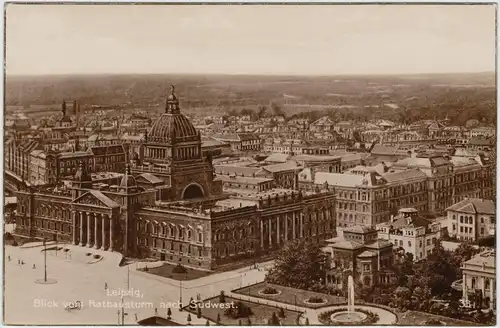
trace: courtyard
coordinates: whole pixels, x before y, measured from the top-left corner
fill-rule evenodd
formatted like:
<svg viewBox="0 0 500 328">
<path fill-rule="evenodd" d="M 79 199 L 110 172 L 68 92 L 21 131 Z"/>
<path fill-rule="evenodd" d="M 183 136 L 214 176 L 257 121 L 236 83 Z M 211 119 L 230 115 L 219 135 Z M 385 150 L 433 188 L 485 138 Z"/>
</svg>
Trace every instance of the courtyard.
<svg viewBox="0 0 500 328">
<path fill-rule="evenodd" d="M 146 272 L 143 268 L 142 271 L 159 276 L 176 280 L 193 280 L 204 277 L 214 274 L 213 272 L 198 270 L 196 270 L 182 266 L 182 271 L 177 272 L 176 267 L 178 270 L 179 266 L 166 263 L 160 266 L 148 268 Z"/>
<path fill-rule="evenodd" d="M 345 298 L 341 296 L 331 295 L 283 286 L 263 282 L 232 291 L 235 293 L 259 298 L 283 303 L 291 305 L 314 309 L 335 305 L 343 304 L 347 302 Z M 272 291 L 276 291 L 276 294 L 265 294 L 266 289 Z M 318 303 L 308 302 L 312 299 L 316 299 Z"/>
<path fill-rule="evenodd" d="M 236 297 L 226 296 L 224 304 L 230 305 L 238 303 L 244 307 L 251 309 L 252 313 L 251 315 L 239 317 L 235 317 L 225 314 L 226 310 L 221 308 L 221 303 L 218 295 L 217 296 L 203 301 L 204 307 L 201 311 L 201 316 L 213 322 L 217 322 L 217 319 L 220 318 L 220 324 L 225 325 L 230 325 L 235 326 L 240 324 L 248 326 L 248 319 L 252 325 L 268 325 L 268 320 L 270 320 L 274 313 L 282 325 L 297 325 L 297 321 L 302 312 L 296 311 L 281 307 L 265 304 L 265 302 L 255 302 L 241 299 Z M 192 317 L 196 317 L 197 311 L 191 309 L 187 306 L 185 310 L 192 313 Z M 280 313 L 285 316 L 280 316 Z"/>
<path fill-rule="evenodd" d="M 124 325 L 135 325 L 141 320 L 157 315 L 166 317 L 167 307 L 174 307 L 180 299 L 181 293 L 184 300 L 200 295 L 204 298 L 211 298 L 223 289 L 229 290 L 263 280 L 265 273 L 255 270 L 248 270 L 244 272 L 225 272 L 181 283 L 178 281 L 134 270 L 136 265 L 120 267 L 121 254 L 105 252 L 72 245 L 63 245 L 72 251 L 72 260 L 58 251 L 58 256 L 47 256 L 47 277 L 56 281 L 53 285 L 41 284 L 34 282 L 44 278 L 44 260 L 43 247 L 22 247 L 5 246 L 5 258 L 10 256 L 11 260 L 5 262 L 5 276 L 4 303 L 5 323 L 11 325 L 117 325 L 121 319 L 119 313 L 122 309 L 115 305 L 121 302 L 120 291 L 134 290 L 133 295 L 124 296 L 124 301 L 134 306 L 125 310 Z M 103 254 L 103 259 L 96 263 L 90 264 L 75 259 L 86 258 L 88 252 Z M 187 324 L 186 312 L 181 312 L 173 309 L 172 320 L 181 324 Z M 81 309 L 65 310 L 66 305 L 77 302 L 82 304 Z M 193 316 L 191 324 L 205 325 L 207 319 L 199 319 Z M 17 260 L 24 261 L 25 265 L 19 265 Z"/>
</svg>

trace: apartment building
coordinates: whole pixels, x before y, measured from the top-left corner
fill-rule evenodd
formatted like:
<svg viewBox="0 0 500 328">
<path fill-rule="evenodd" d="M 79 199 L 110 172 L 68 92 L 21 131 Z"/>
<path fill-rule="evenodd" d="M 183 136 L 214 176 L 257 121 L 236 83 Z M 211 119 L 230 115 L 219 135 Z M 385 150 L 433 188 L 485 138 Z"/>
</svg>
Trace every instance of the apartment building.
<svg viewBox="0 0 500 328">
<path fill-rule="evenodd" d="M 441 238 L 441 227 L 440 223 L 430 221 L 420 216 L 418 210 L 411 208 L 401 208 L 396 216 L 392 217 L 390 221 L 377 225 L 378 234 L 378 238 L 389 241 L 393 244 L 395 249 L 402 249 L 407 253 L 411 253 L 416 261 L 423 260 L 430 254 L 437 243 L 437 240 Z"/>
<path fill-rule="evenodd" d="M 449 235 L 460 240 L 465 240 L 473 242 L 483 238 L 495 235 L 496 221 L 496 208 L 494 203 L 492 200 L 488 200 L 475 198 L 468 198 L 457 203 L 446 209 L 446 223 Z"/>
</svg>

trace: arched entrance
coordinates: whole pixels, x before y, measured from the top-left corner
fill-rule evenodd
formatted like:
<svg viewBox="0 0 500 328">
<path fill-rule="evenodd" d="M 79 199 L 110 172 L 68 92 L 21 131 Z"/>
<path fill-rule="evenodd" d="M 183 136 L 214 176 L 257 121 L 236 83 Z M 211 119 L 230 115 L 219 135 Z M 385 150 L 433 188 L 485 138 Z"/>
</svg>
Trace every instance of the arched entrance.
<svg viewBox="0 0 500 328">
<path fill-rule="evenodd" d="M 204 197 L 204 194 L 203 189 L 200 185 L 196 183 L 192 183 L 185 188 L 182 194 L 182 199 L 189 199 L 200 198 Z"/>
</svg>

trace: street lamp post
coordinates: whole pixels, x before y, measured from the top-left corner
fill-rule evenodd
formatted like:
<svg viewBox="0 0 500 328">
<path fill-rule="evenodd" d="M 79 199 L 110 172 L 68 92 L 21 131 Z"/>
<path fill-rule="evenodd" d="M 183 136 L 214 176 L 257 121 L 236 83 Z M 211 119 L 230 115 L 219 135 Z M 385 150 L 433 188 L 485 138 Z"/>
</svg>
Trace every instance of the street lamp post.
<svg viewBox="0 0 500 328">
<path fill-rule="evenodd" d="M 46 245 L 46 241 L 45 237 L 43 241 L 44 249 L 44 281 L 47 282 L 47 252 Z"/>
<path fill-rule="evenodd" d="M 179 309 L 179 311 L 182 311 L 182 280 L 180 280 L 179 288 L 180 288 L 179 292 L 180 292 Z"/>
</svg>

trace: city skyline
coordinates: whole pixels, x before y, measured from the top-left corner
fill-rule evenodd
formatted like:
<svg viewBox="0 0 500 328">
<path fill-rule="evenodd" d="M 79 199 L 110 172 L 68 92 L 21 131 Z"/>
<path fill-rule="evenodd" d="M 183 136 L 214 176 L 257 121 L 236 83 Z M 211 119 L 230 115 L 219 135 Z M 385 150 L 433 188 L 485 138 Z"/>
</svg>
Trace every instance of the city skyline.
<svg viewBox="0 0 500 328">
<path fill-rule="evenodd" d="M 6 75 L 130 74 L 304 75 L 381 75 L 490 72 L 495 70 L 495 7 L 487 5 L 355 5 L 286 5 L 219 6 L 175 5 L 162 6 L 144 5 L 137 6 L 125 5 L 8 5 L 6 12 Z"/>
</svg>

